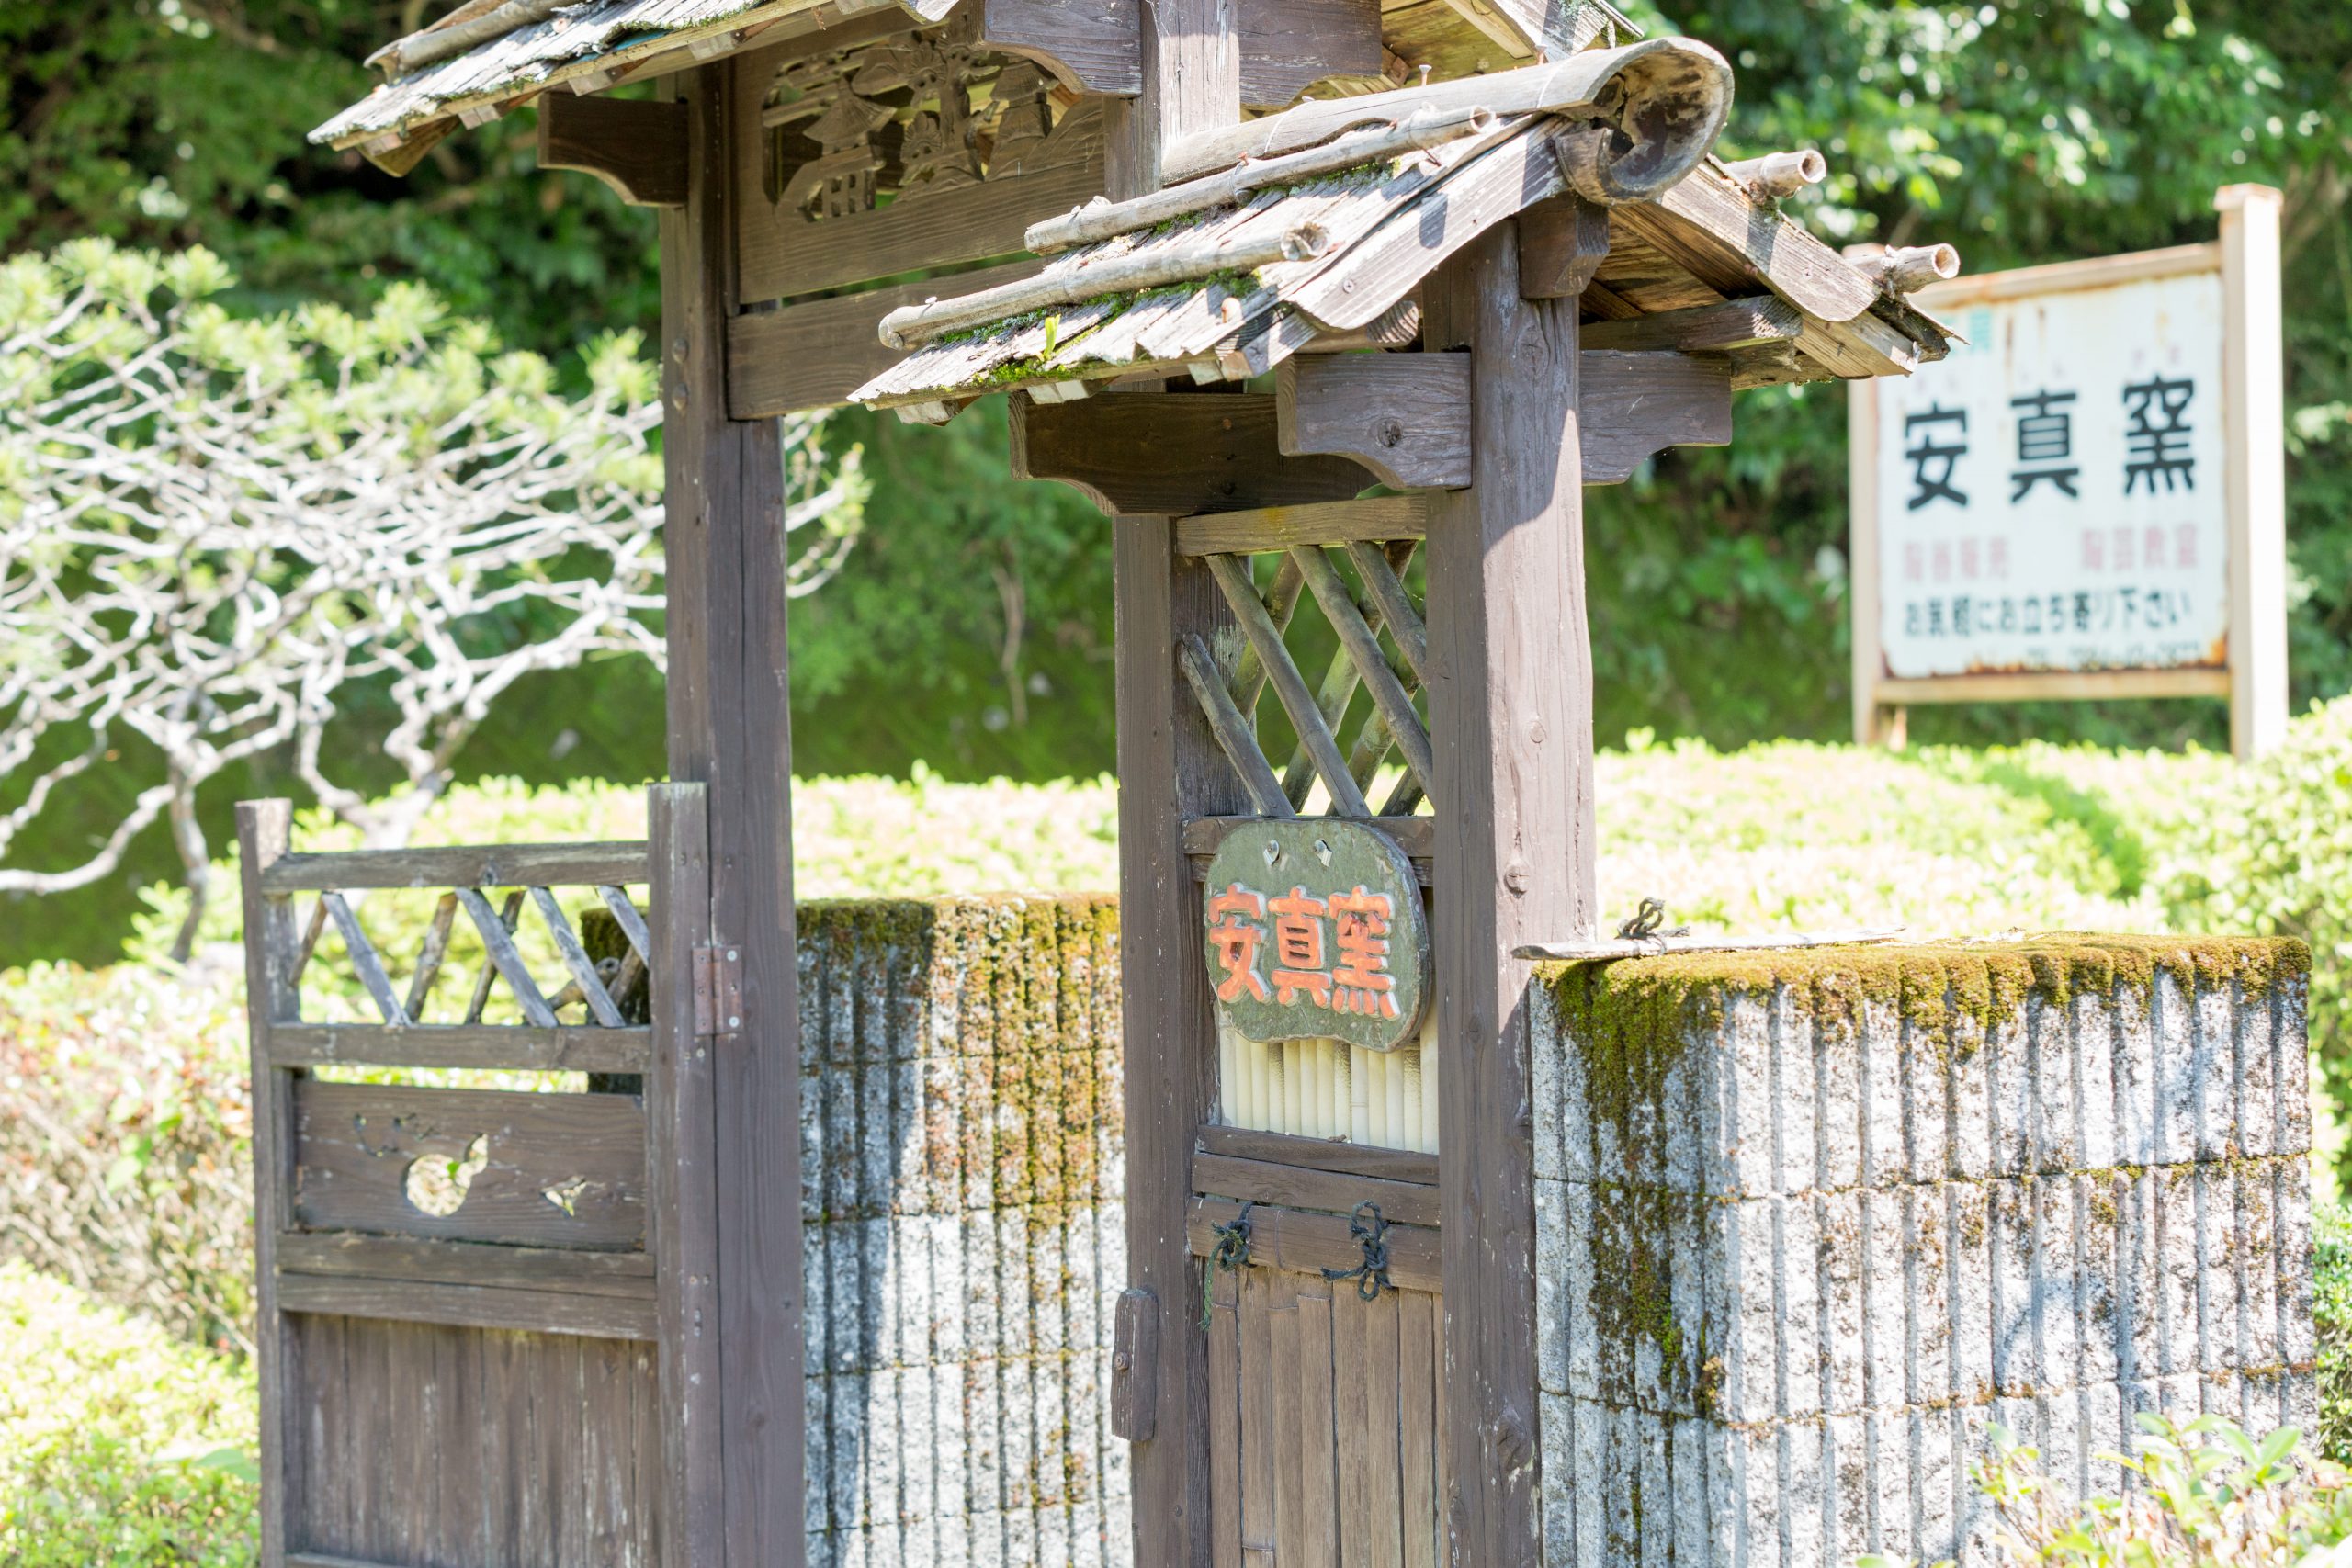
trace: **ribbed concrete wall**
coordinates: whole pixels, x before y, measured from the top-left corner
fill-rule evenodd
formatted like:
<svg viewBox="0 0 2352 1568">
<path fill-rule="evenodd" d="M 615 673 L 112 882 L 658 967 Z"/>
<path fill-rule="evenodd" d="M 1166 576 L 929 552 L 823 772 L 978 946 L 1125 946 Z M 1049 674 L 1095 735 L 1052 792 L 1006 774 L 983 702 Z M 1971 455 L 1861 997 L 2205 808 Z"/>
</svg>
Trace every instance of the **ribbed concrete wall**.
<svg viewBox="0 0 2352 1568">
<path fill-rule="evenodd" d="M 1986 1562 L 1985 1517 L 1966 1476 L 1996 1421 L 2042 1449 L 2049 1469 L 2073 1484 L 2111 1490 L 2120 1478 L 2088 1455 L 2121 1444 L 2134 1411 L 2225 1412 L 2257 1430 L 2312 1415 L 2304 960 L 2292 945 L 2089 940 L 2059 943 L 1659 959 L 1566 972 L 1539 991 L 1533 1014 L 1544 1526 L 1547 1565 L 1820 1566 L 1873 1550 L 1902 1558 Z"/>
<path fill-rule="evenodd" d="M 1114 1566 L 1130 1559 L 1126 1445 L 1108 1433 L 1107 1390 L 1113 1305 L 1125 1280 L 1115 909 L 1111 900 L 958 898 L 933 902 L 805 904 L 799 912 L 809 1444 L 807 1509 L 810 1563 L 828 1568 L 936 1564 Z"/>
</svg>

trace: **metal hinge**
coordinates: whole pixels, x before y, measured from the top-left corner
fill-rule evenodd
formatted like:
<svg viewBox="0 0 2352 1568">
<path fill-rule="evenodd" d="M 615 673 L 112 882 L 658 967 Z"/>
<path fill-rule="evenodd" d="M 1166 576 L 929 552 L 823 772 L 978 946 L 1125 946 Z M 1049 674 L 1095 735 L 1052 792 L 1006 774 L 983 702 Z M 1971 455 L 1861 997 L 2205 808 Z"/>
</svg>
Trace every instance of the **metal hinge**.
<svg viewBox="0 0 2352 1568">
<path fill-rule="evenodd" d="M 693 948 L 692 987 L 694 1031 L 697 1037 L 733 1035 L 742 1030 L 743 971 L 741 944 L 705 944 Z"/>
</svg>

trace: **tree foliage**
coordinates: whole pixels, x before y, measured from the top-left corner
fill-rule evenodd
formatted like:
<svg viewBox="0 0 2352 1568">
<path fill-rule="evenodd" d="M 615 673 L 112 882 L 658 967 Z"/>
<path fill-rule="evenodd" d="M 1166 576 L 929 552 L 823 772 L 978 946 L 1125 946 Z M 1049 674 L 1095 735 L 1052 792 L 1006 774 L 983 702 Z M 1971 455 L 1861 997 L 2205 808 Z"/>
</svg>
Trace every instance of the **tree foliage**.
<svg viewBox="0 0 2352 1568">
<path fill-rule="evenodd" d="M 2211 238 L 2217 186 L 2260 179 L 2286 188 L 2293 653 L 2297 701 L 2352 688 L 2352 231 L 2345 209 L 2352 176 L 2352 8 L 2333 0 L 1696 0 L 1648 7 L 1645 23 L 1711 40 L 1733 59 L 1738 84 L 1726 152 L 1820 146 L 1833 177 L 1792 209 L 1832 241 L 1951 239 L 1975 271 Z M 369 86 L 358 59 L 431 8 L 424 0 L 93 0 L 6 7 L 0 26 L 0 245 L 19 249 L 93 231 L 142 243 L 209 244 L 266 299 L 328 297 L 358 308 L 393 279 L 422 277 L 514 344 L 555 355 L 603 331 L 655 324 L 652 224 L 590 179 L 535 172 L 528 110 L 447 140 L 405 181 L 303 143 L 302 132 Z M 1091 773 L 1111 762 L 1108 525 L 1059 487 L 1006 483 L 1000 405 L 983 403 L 941 433 L 844 418 L 879 477 L 866 544 L 794 626 L 797 760 L 807 769 L 905 768 L 917 756 L 955 775 Z M 1744 394 L 1732 449 L 1666 453 L 1629 484 L 1591 491 L 1589 527 L 1600 731 L 1612 739 L 1638 727 L 1727 744 L 1780 734 L 1834 739 L 1847 727 L 1844 395 L 1829 386 Z M 643 677 L 619 669 L 578 686 L 561 731 L 474 753 L 481 766 L 546 779 L 588 764 L 631 779 L 661 769 L 659 715 Z M 1914 738 L 1974 741 L 2041 734 L 2138 743 L 2222 739 L 2219 704 L 2181 702 L 1988 706 L 1915 712 Z"/>
</svg>

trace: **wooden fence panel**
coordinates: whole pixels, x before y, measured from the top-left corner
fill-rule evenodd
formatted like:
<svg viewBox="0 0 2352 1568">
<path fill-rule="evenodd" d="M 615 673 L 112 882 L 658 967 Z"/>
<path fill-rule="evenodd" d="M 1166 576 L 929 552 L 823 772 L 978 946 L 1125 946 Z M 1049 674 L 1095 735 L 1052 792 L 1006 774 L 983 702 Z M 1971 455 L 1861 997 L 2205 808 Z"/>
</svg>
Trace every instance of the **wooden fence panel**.
<svg viewBox="0 0 2352 1568">
<path fill-rule="evenodd" d="M 304 1229 L 426 1236 L 522 1246 L 637 1248 L 645 1234 L 645 1114 L 635 1096 L 517 1093 L 300 1081 L 295 1086 L 295 1222 Z M 435 1213 L 415 1201 L 422 1181 L 434 1176 L 449 1181 L 460 1201 L 448 1213 Z"/>
</svg>

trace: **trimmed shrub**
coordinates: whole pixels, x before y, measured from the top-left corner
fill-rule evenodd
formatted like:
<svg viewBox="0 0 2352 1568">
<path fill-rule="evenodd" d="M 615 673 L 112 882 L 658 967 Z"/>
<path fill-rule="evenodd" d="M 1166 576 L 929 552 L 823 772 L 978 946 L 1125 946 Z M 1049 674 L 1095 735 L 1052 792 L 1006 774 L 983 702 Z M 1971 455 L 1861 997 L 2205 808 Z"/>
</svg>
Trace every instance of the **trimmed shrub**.
<svg viewBox="0 0 2352 1568">
<path fill-rule="evenodd" d="M 73 1287 L 9 1262 L 0 1269 L 0 1560 L 17 1568 L 246 1568 L 258 1551 L 255 1390 L 249 1365 L 184 1344 L 156 1325 L 95 1303 Z"/>
</svg>

